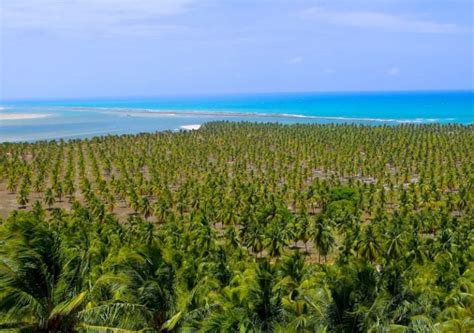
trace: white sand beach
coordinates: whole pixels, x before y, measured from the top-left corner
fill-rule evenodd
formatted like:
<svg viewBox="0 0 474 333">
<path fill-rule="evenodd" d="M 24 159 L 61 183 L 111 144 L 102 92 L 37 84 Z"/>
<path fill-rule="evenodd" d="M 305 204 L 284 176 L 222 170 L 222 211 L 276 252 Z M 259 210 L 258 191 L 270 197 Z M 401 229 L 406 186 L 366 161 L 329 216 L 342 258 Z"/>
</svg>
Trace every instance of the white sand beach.
<svg viewBox="0 0 474 333">
<path fill-rule="evenodd" d="M 189 124 L 191 125 L 186 125 L 180 126 L 181 129 L 188 130 L 197 130 L 202 126 L 199 124 Z"/>
<path fill-rule="evenodd" d="M 32 119 L 45 118 L 51 116 L 51 114 L 37 113 L 0 113 L 0 121 L 3 120 L 17 120 Z"/>
</svg>

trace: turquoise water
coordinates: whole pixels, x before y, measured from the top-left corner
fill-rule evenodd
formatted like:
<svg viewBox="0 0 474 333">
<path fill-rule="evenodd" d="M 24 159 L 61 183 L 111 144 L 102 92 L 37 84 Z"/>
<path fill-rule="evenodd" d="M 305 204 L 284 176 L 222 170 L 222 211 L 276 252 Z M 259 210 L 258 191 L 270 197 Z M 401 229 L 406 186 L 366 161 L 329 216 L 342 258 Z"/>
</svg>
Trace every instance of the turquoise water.
<svg viewBox="0 0 474 333">
<path fill-rule="evenodd" d="M 215 120 L 272 122 L 289 123 L 357 123 L 375 125 L 387 124 L 392 125 L 407 123 L 447 123 L 470 124 L 474 123 L 474 91 L 464 92 L 411 92 L 389 93 L 323 93 L 265 94 L 145 98 L 30 101 L 1 101 L 0 141 L 27 141 L 66 138 L 81 138 L 99 135 L 150 132 L 161 130 L 179 130 L 182 125 L 199 124 Z M 33 116 L 42 114 L 43 118 L 27 119 L 11 119 L 19 114 Z"/>
</svg>

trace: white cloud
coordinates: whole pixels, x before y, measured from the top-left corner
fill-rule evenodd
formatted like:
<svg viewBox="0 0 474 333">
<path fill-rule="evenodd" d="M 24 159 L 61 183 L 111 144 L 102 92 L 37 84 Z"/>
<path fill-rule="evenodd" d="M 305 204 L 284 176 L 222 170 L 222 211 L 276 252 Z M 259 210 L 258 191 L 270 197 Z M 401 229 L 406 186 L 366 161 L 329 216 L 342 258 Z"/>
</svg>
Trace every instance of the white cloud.
<svg viewBox="0 0 474 333">
<path fill-rule="evenodd" d="M 431 21 L 374 11 L 336 11 L 317 6 L 305 9 L 299 13 L 300 17 L 330 24 L 366 28 L 373 28 L 387 31 L 400 32 L 425 33 L 430 33 L 434 34 L 441 33 L 456 33 L 461 31 L 460 27 L 454 24 Z"/>
<path fill-rule="evenodd" d="M 401 70 L 397 67 L 393 67 L 389 68 L 386 72 L 387 75 L 391 76 L 395 76 L 399 75 L 400 71 Z"/>
<path fill-rule="evenodd" d="M 296 64 L 301 63 L 304 61 L 304 58 L 300 56 L 299 56 L 292 58 L 288 60 L 288 63 L 292 64 Z"/>
<path fill-rule="evenodd" d="M 50 31 L 63 34 L 77 33 L 81 34 L 89 32 L 106 34 L 151 35 L 161 32 L 174 31 L 183 28 L 179 26 L 167 24 L 160 21 L 163 17 L 180 14 L 186 11 L 193 0 L 82 0 L 78 1 L 72 0 L 2 0 L 0 11 L 1 26 L 2 30 L 7 29 L 23 31 L 34 30 Z"/>
<path fill-rule="evenodd" d="M 324 71 L 325 73 L 330 75 L 335 73 L 337 71 L 332 68 L 326 68 Z"/>
</svg>

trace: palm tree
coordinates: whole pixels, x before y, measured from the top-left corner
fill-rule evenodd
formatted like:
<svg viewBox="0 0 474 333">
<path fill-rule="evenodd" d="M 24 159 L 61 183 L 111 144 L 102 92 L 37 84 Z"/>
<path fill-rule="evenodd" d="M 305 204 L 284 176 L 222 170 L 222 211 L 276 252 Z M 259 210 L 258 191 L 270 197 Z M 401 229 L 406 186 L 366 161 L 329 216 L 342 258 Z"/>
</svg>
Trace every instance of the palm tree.
<svg viewBox="0 0 474 333">
<path fill-rule="evenodd" d="M 225 230 L 224 234 L 227 242 L 228 242 L 229 246 L 233 248 L 238 248 L 241 246 L 241 242 L 239 238 L 238 234 L 235 227 L 233 226 L 228 226 Z"/>
<path fill-rule="evenodd" d="M 15 193 L 16 189 L 18 185 L 17 178 L 15 177 L 11 177 L 11 175 L 8 179 L 7 185 L 6 186 L 7 190 L 11 193 Z"/>
<path fill-rule="evenodd" d="M 271 257 L 280 257 L 283 252 L 287 242 L 285 238 L 285 234 L 281 225 L 279 224 L 273 224 L 269 226 L 268 230 L 265 235 L 264 241 L 264 246 Z"/>
<path fill-rule="evenodd" d="M 249 269 L 238 275 L 232 280 L 229 287 L 224 288 L 221 295 L 218 295 L 210 312 L 203 320 L 201 330 L 204 331 L 213 331 L 221 329 L 225 331 L 271 331 L 276 327 L 278 322 L 281 317 L 281 308 L 280 293 L 275 283 L 273 267 L 265 260 L 259 263 L 255 269 Z"/>
<path fill-rule="evenodd" d="M 3 323 L 8 323 L 13 327 L 30 327 L 40 332 L 48 332 L 71 331 L 76 324 L 76 314 L 84 305 L 86 293 L 76 288 L 77 286 L 64 279 L 63 262 L 63 255 L 60 241 L 55 234 L 40 224 L 35 222 L 29 215 L 21 215 L 14 223 L 4 227 L 0 232 L 4 241 L 0 253 L 0 304 L 0 314 L 3 310 Z M 4 239 L 6 234 L 16 235 L 14 237 Z"/>
<path fill-rule="evenodd" d="M 164 199 L 160 198 L 159 198 L 156 203 L 153 204 L 153 212 L 157 219 L 159 223 L 162 223 L 164 220 L 168 212 L 169 208 L 168 204 Z"/>
<path fill-rule="evenodd" d="M 55 187 L 55 191 L 54 191 L 59 202 L 63 201 L 62 200 L 63 191 L 63 187 L 62 187 L 61 183 L 57 183 Z"/>
<path fill-rule="evenodd" d="M 26 187 L 22 186 L 17 196 L 17 202 L 20 207 L 21 208 L 25 208 L 29 201 L 28 196 L 28 191 Z"/>
<path fill-rule="evenodd" d="M 396 260 L 402 258 L 405 253 L 405 239 L 406 235 L 403 233 L 395 234 L 397 233 L 389 233 L 388 235 L 388 239 L 386 240 L 384 248 L 385 248 L 385 256 L 387 259 Z"/>
<path fill-rule="evenodd" d="M 332 228 L 330 227 L 329 223 L 324 223 L 321 218 L 316 224 L 316 228 L 315 229 L 313 238 L 315 246 L 318 250 L 318 263 L 320 261 L 321 254 L 324 258 L 325 262 L 327 261 L 327 256 L 334 246 L 335 239 Z"/>
<path fill-rule="evenodd" d="M 304 285 L 292 292 L 287 296 L 282 299 L 283 316 L 285 324 L 276 326 L 276 332 L 327 332 L 330 316 L 331 296 L 329 291 L 325 288 L 319 288 L 315 286 L 309 288 L 309 283 L 307 283 L 308 287 Z"/>
<path fill-rule="evenodd" d="M 261 227 L 255 226 L 251 226 L 253 227 L 250 227 L 248 232 L 245 234 L 244 239 L 244 244 L 258 257 L 259 253 L 263 250 L 264 246 L 264 242 L 263 231 Z"/>
<path fill-rule="evenodd" d="M 115 283 L 120 283 L 120 294 L 122 299 L 128 301 L 110 302 L 84 310 L 79 313 L 79 318 L 85 323 L 81 326 L 95 330 L 105 331 L 111 327 L 118 327 L 128 330 L 135 330 L 145 326 L 153 329 L 158 332 L 174 310 L 175 302 L 174 285 L 175 273 L 172 267 L 165 262 L 159 248 L 152 242 L 138 251 L 133 251 L 127 248 L 122 249 L 113 259 L 116 273 L 110 276 L 109 280 Z"/>
<path fill-rule="evenodd" d="M 357 245 L 358 251 L 360 257 L 373 263 L 379 258 L 382 252 L 381 249 L 378 238 L 376 234 L 372 225 L 370 225 L 365 228 L 362 238 L 359 241 Z"/>
<path fill-rule="evenodd" d="M 55 202 L 55 198 L 52 189 L 49 187 L 48 187 L 45 192 L 43 199 L 44 202 L 47 206 L 48 204 L 48 209 L 51 209 L 51 207 L 54 203 Z"/>
<path fill-rule="evenodd" d="M 151 217 L 152 209 L 148 197 L 143 197 L 141 201 L 140 208 L 141 208 L 141 212 L 144 216 L 147 220 L 150 215 Z"/>
<path fill-rule="evenodd" d="M 44 213 L 45 213 L 43 208 L 40 202 L 41 201 L 36 200 L 32 208 L 32 212 L 36 219 L 40 220 L 44 219 Z"/>
<path fill-rule="evenodd" d="M 64 187 L 64 189 L 67 196 L 68 196 L 69 202 L 73 202 L 72 201 L 74 197 L 74 194 L 76 190 L 74 185 L 71 179 L 69 179 L 65 182 Z"/>
<path fill-rule="evenodd" d="M 311 231 L 309 225 L 308 217 L 304 215 L 299 219 L 298 218 L 296 226 L 297 230 L 297 238 L 304 242 L 305 248 L 305 254 L 308 254 L 308 242 L 311 238 Z"/>
</svg>

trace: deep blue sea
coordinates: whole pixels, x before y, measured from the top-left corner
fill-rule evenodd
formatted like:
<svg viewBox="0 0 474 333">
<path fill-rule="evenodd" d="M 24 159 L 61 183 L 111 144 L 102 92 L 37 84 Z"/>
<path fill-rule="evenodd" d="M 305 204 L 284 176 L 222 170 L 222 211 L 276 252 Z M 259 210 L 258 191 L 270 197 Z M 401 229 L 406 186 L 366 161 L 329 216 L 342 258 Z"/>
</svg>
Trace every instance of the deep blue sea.
<svg viewBox="0 0 474 333">
<path fill-rule="evenodd" d="M 151 98 L 55 100 L 31 101 L 0 101 L 0 142 L 11 141 L 35 141 L 33 140 L 83 138 L 101 135 L 149 132 L 160 130 L 180 130 L 181 126 L 202 124 L 206 122 L 217 120 L 293 123 L 353 123 L 375 125 L 396 125 L 406 123 L 447 123 L 474 124 L 474 91 L 469 91 L 447 92 L 326 93 L 300 93 L 254 94 L 210 96 L 183 96 Z"/>
</svg>

